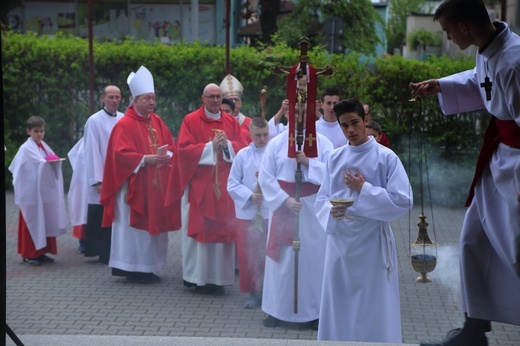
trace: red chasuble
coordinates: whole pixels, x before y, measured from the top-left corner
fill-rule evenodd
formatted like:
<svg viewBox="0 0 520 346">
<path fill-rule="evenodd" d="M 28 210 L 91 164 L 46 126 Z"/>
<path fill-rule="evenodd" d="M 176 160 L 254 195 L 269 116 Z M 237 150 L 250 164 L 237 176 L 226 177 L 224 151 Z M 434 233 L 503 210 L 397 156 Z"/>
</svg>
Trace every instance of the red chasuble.
<svg viewBox="0 0 520 346">
<path fill-rule="evenodd" d="M 249 143 L 248 144 L 252 142 L 252 139 L 250 135 L 250 124 L 252 120 L 253 119 L 246 116 L 244 119 L 244 120 L 241 125 L 240 124 L 242 130 L 245 142 Z"/>
<path fill-rule="evenodd" d="M 384 146 L 390 148 L 390 141 L 387 135 L 383 132 L 381 132 L 380 135 L 380 139 L 379 143 Z"/>
<path fill-rule="evenodd" d="M 227 139 L 231 142 L 235 153 L 246 145 L 239 123 L 232 116 L 223 113 L 221 118 L 217 120 L 210 119 L 205 115 L 204 106 L 185 117 L 179 131 L 177 142 L 177 154 L 173 159 L 172 170 L 167 191 L 166 205 L 179 202 L 187 186 L 190 185 L 189 200 L 190 205 L 188 227 L 188 235 L 200 242 L 232 242 L 236 241 L 234 204 L 227 191 L 227 181 L 232 163 L 224 161 L 221 149 L 217 153 L 217 165 L 198 165 L 206 144 L 214 138 L 216 129 L 225 131 Z"/>
<path fill-rule="evenodd" d="M 168 128 L 157 114 L 153 113 L 147 118 L 138 115 L 133 106 L 127 109 L 124 117 L 119 120 L 112 130 L 107 150 L 101 195 L 101 203 L 104 207 L 103 227 L 110 227 L 114 220 L 115 195 L 125 181 L 128 181 L 128 191 L 126 199 L 130 209 L 130 226 L 147 231 L 151 234 L 181 229 L 180 207 L 180 203 L 174 203 L 165 208 L 164 203 L 170 170 L 170 166 L 146 166 L 139 168 L 136 175 L 134 171 L 146 154 L 157 154 L 157 147 L 168 144 L 168 150 L 175 153 L 174 141 Z"/>
</svg>

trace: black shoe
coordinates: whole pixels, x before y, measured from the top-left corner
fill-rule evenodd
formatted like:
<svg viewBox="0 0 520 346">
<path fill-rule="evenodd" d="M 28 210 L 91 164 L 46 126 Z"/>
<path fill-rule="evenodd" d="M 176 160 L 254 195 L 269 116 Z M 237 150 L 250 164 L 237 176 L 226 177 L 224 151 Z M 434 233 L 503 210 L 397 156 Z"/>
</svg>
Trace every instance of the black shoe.
<svg viewBox="0 0 520 346">
<path fill-rule="evenodd" d="M 225 290 L 224 286 L 220 286 L 213 284 L 209 284 L 201 286 L 196 286 L 195 289 L 195 293 L 207 295 L 221 295 L 225 294 Z"/>
<path fill-rule="evenodd" d="M 313 330 L 317 331 L 319 326 L 319 319 L 315 319 L 317 320 L 310 321 L 309 324 L 310 328 Z"/>
<path fill-rule="evenodd" d="M 209 284 L 206 286 L 210 286 L 213 295 L 224 295 L 225 293 L 225 288 L 226 287 L 213 284 Z"/>
<path fill-rule="evenodd" d="M 147 284 L 153 283 L 161 281 L 160 277 L 152 273 L 133 272 L 129 272 L 126 276 L 128 281 L 132 283 Z"/>
<path fill-rule="evenodd" d="M 424 346 L 488 346 L 487 338 L 484 333 L 476 333 L 470 332 L 462 328 L 451 330 L 448 332 L 445 340 L 436 342 L 423 342 L 419 345 Z"/>
<path fill-rule="evenodd" d="M 42 263 L 41 262 L 38 258 L 23 258 L 23 262 L 31 266 L 41 266 Z"/>
<path fill-rule="evenodd" d="M 278 319 L 270 315 L 269 314 L 267 318 L 263 320 L 263 323 L 264 327 L 271 328 L 278 326 L 281 321 L 281 320 Z"/>
<path fill-rule="evenodd" d="M 189 288 L 190 287 L 198 286 L 194 283 L 192 283 L 185 280 L 183 280 L 183 284 L 184 286 Z"/>
<path fill-rule="evenodd" d="M 130 272 L 116 268 L 111 268 L 111 273 L 113 276 L 126 277 L 129 273 Z"/>
<path fill-rule="evenodd" d="M 199 286 L 197 285 L 194 290 L 195 292 L 196 293 L 206 295 L 212 294 L 212 288 L 208 285 Z"/>
<path fill-rule="evenodd" d="M 54 261 L 54 259 L 45 255 L 45 254 L 38 256 L 37 258 L 40 262 L 45 263 L 53 263 Z"/>
</svg>

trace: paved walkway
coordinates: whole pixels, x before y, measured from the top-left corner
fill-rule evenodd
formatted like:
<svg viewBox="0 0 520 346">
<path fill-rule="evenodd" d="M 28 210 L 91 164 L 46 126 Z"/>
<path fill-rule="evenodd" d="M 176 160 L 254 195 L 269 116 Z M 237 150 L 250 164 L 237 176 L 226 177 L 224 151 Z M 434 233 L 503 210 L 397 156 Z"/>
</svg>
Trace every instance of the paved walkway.
<svg viewBox="0 0 520 346">
<path fill-rule="evenodd" d="M 38 267 L 24 265 L 17 253 L 17 224 L 18 216 L 12 193 L 6 192 L 6 248 L 7 323 L 27 346 L 92 345 L 284 345 L 318 345 L 315 331 L 291 325 L 274 328 L 264 328 L 262 324 L 265 315 L 260 309 L 250 310 L 242 308 L 246 295 L 239 292 L 238 277 L 235 285 L 226 289 L 224 296 L 201 296 L 182 286 L 180 232 L 170 233 L 168 263 L 161 272 L 162 282 L 150 285 L 129 284 L 125 279 L 111 276 L 108 268 L 92 259 L 84 257 L 77 252 L 77 241 L 70 233 L 58 238 L 58 253 L 55 263 Z M 461 326 L 462 316 L 459 305 L 457 242 L 465 209 L 435 208 L 433 218 L 430 209 L 426 210 L 429 235 L 439 243 L 437 268 L 430 275 L 434 281 L 428 284 L 416 283 L 417 273 L 413 271 L 409 259 L 409 242 L 416 237 L 419 210 L 414 208 L 410 215 L 405 216 L 392 223 L 398 249 L 403 338 L 404 343 L 417 344 L 422 340 L 440 339 L 450 329 Z M 490 345 L 520 346 L 520 327 L 494 322 L 492 332 L 488 334 Z M 329 345 L 361 345 L 358 343 L 325 343 Z M 7 345 L 14 344 L 7 338 Z"/>
</svg>

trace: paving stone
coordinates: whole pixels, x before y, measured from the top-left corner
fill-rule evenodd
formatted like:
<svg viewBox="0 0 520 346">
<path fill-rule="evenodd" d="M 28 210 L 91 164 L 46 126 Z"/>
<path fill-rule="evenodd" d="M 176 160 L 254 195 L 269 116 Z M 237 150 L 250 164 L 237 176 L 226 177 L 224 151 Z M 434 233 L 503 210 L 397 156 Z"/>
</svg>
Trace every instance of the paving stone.
<svg viewBox="0 0 520 346">
<path fill-rule="evenodd" d="M 158 273 L 162 278 L 161 283 L 149 285 L 136 285 L 111 275 L 108 267 L 97 262 L 96 258 L 87 258 L 77 252 L 78 242 L 70 233 L 58 238 L 58 254 L 53 256 L 55 263 L 38 267 L 30 267 L 22 263 L 17 251 L 17 233 L 18 211 L 14 204 L 12 192 L 6 191 L 6 317 L 8 325 L 18 335 L 43 339 L 50 335 L 61 336 L 64 340 L 69 336 L 88 336 L 85 345 L 98 345 L 93 337 L 105 336 L 109 340 L 152 340 L 168 337 L 184 341 L 178 345 L 200 345 L 187 343 L 182 337 L 197 338 L 191 340 L 225 344 L 228 340 L 244 338 L 253 344 L 260 339 L 259 345 L 309 345 L 316 345 L 316 331 L 296 326 L 264 328 L 261 321 L 267 316 L 261 309 L 242 309 L 247 295 L 239 291 L 238 276 L 233 286 L 227 287 L 225 296 L 206 296 L 196 294 L 182 285 L 180 232 L 169 232 L 169 257 L 165 268 Z M 465 209 L 434 207 L 434 223 L 428 209 L 424 211 L 428 218 L 430 238 L 434 235 L 432 224 L 435 223 L 435 238 L 439 246 L 437 268 L 429 275 L 434 282 L 424 284 L 414 282 L 418 274 L 411 268 L 409 243 L 416 238 L 419 209 L 415 207 L 410 214 L 392 222 L 397 247 L 403 341 L 408 344 L 417 343 L 421 341 L 442 339 L 448 330 L 461 326 L 463 321 L 459 295 L 457 246 Z M 520 346 L 520 327 L 493 322 L 493 331 L 488 334 L 490 345 Z"/>
</svg>

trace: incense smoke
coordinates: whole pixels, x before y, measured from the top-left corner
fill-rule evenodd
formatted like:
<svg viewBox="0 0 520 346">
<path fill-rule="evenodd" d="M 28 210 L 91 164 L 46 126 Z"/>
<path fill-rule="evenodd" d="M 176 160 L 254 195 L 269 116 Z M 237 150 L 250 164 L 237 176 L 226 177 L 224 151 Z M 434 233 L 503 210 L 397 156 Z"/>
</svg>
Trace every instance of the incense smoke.
<svg viewBox="0 0 520 346">
<path fill-rule="evenodd" d="M 454 244 L 447 245 L 439 245 L 437 251 L 437 263 L 435 271 L 435 281 L 449 290 L 449 299 L 460 308 L 461 296 L 460 276 L 459 265 L 459 256 L 458 245 Z"/>
</svg>

